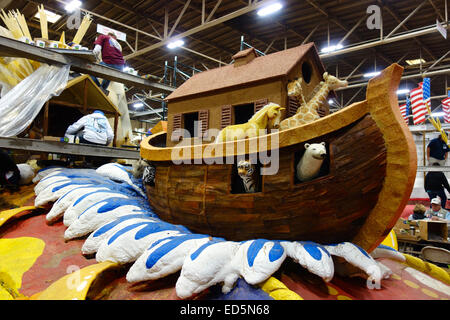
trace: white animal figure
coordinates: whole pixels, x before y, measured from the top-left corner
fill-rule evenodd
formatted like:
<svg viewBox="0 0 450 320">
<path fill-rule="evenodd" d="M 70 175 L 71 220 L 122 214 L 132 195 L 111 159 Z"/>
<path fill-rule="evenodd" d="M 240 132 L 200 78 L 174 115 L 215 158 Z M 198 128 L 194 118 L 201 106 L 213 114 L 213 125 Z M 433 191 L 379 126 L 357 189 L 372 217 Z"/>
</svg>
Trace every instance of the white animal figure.
<svg viewBox="0 0 450 320">
<path fill-rule="evenodd" d="M 238 163 L 237 167 L 238 171 L 238 175 L 240 176 L 243 181 L 246 193 L 252 193 L 256 192 L 257 188 L 257 179 L 256 175 L 257 173 L 255 165 L 252 164 L 248 161 L 242 160 Z"/>
<path fill-rule="evenodd" d="M 17 166 L 20 172 L 20 179 L 19 184 L 22 185 L 26 185 L 31 183 L 36 174 L 34 169 L 33 168 L 33 167 L 26 163 L 21 163 L 23 164 L 18 164 Z"/>
<path fill-rule="evenodd" d="M 306 149 L 304 154 L 297 165 L 297 169 L 296 173 L 297 177 L 300 181 L 308 181 L 314 179 L 318 175 L 323 162 L 326 156 L 326 146 L 325 142 L 318 144 L 311 144 L 305 143 L 305 149 Z"/>
</svg>

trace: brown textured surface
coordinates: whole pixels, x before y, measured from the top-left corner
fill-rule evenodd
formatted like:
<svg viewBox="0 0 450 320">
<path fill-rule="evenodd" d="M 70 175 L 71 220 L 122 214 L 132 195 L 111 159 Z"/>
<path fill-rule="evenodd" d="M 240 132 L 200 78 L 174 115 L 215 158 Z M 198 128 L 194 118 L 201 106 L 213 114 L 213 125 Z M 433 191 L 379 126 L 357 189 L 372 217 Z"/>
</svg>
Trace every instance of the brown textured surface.
<svg viewBox="0 0 450 320">
<path fill-rule="evenodd" d="M 270 149 L 272 138 L 279 142 L 279 147 L 281 148 L 289 146 L 309 140 L 321 135 L 328 134 L 352 123 L 363 117 L 367 112 L 367 103 L 365 101 L 355 103 L 348 107 L 332 114 L 328 117 L 321 118 L 313 122 L 303 125 L 267 135 L 267 146 L 260 146 L 258 152 L 264 152 Z M 194 153 L 194 149 L 200 147 L 191 145 L 173 148 L 169 147 L 159 147 L 159 142 L 167 137 L 165 133 L 161 133 L 147 137 L 142 141 L 140 153 L 142 158 L 152 161 L 167 161 L 178 159 L 196 159 L 199 157 Z M 256 145 L 256 138 L 245 140 L 245 149 L 241 152 L 236 141 L 231 141 L 218 145 L 225 150 L 237 150 L 233 155 L 240 155 L 248 153 L 250 145 Z M 208 144 L 201 145 L 202 150 L 209 148 Z M 212 151 L 212 157 L 216 153 Z M 210 122 L 212 121 L 210 116 Z"/>
<path fill-rule="evenodd" d="M 380 75 L 369 82 L 367 100 L 359 102 L 311 123 L 268 135 L 268 147 L 260 147 L 260 153 L 269 149 L 271 139 L 278 140 L 281 151 L 321 136 L 326 136 L 356 122 L 367 114 L 371 115 L 382 135 L 383 145 L 386 149 L 386 178 L 379 193 L 379 197 L 374 207 L 368 208 L 368 219 L 358 219 L 358 213 L 350 214 L 349 219 L 354 219 L 359 228 L 352 229 L 358 233 L 350 240 L 369 252 L 374 249 L 385 237 L 400 215 L 409 198 L 414 183 L 417 161 L 413 139 L 400 114 L 396 94 L 402 71 L 399 65 L 394 64 L 385 70 Z M 205 202 L 211 201 L 211 193 L 217 192 L 216 197 L 220 203 L 217 207 L 220 211 L 229 213 L 227 219 L 233 221 L 235 213 L 240 212 L 241 221 L 233 225 L 240 226 L 244 221 L 250 225 L 249 229 L 269 231 L 269 225 L 273 228 L 272 238 L 279 238 L 293 226 L 286 222 L 290 217 L 282 214 L 265 217 L 266 221 L 273 220 L 272 224 L 264 223 L 254 217 L 252 207 L 258 203 L 247 200 L 237 199 L 235 194 L 229 200 L 221 197 L 226 191 L 224 183 L 229 175 L 214 167 L 207 168 L 209 179 L 212 168 L 219 177 L 217 185 L 206 187 Z M 153 145 L 153 139 L 160 140 L 159 135 L 145 139 L 141 145 L 141 156 L 145 159 L 155 161 L 162 172 L 168 170 L 174 148 L 159 148 Z M 338 188 L 324 187 L 323 192 L 327 195 L 330 202 L 343 199 L 347 200 L 351 199 L 345 187 L 347 183 L 355 183 L 362 192 L 372 192 L 377 186 L 362 180 L 354 181 L 360 174 L 351 174 L 342 179 Z M 333 224 L 329 218 L 323 226 L 338 234 L 350 234 L 352 223 L 343 219 L 345 223 Z M 176 152 L 186 159 L 195 159 L 199 157 L 193 153 L 194 148 L 191 146 L 183 148 L 183 153 Z M 248 154 L 250 145 L 254 144 L 251 139 L 246 139 L 244 150 L 235 152 L 235 155 Z M 322 237 L 321 242 L 325 241 L 330 232 L 323 231 L 321 235 L 319 231 L 311 235 L 311 239 Z M 344 166 L 360 155 L 355 152 L 352 156 L 342 158 L 340 165 Z M 352 209 L 350 205 L 351 201 L 345 201 L 339 212 L 344 214 Z M 265 184 L 263 191 L 276 190 L 284 184 L 278 180 L 278 187 L 276 183 L 271 187 Z M 369 145 L 370 139 L 362 132 L 357 134 L 364 145 Z M 296 202 L 297 206 L 310 206 L 314 204 L 311 199 L 302 199 L 302 202 Z M 322 205 L 321 215 L 333 215 L 333 211 L 327 209 L 327 203 Z M 237 142 L 228 142 L 220 145 L 225 151 L 230 144 L 236 149 Z M 155 206 L 160 206 L 163 211 L 169 206 L 155 200 Z M 272 199 L 257 202 L 266 206 L 272 204 Z M 163 197 L 165 195 L 150 191 L 150 196 Z M 353 173 L 362 168 L 354 165 L 349 172 Z M 171 219 L 171 213 L 167 211 L 162 214 Z M 352 148 L 352 142 L 344 143 L 348 148 Z M 208 214 L 208 223 L 203 225 L 209 225 L 213 223 Z M 227 203 L 234 206 L 227 212 Z M 304 220 L 303 223 L 309 224 L 311 220 Z M 329 183 L 325 178 L 320 183 Z M 278 193 L 275 197 L 282 197 L 282 193 Z M 203 150 L 209 146 L 201 145 Z M 372 151 L 363 149 L 363 153 Z M 158 186 L 162 191 L 165 186 Z M 374 156 L 373 160 L 380 160 Z"/>
<path fill-rule="evenodd" d="M 169 163 L 157 167 L 156 186 L 147 188 L 151 205 L 162 219 L 173 223 L 185 225 L 193 231 L 224 237 L 230 240 L 241 240 L 258 238 L 302 240 L 310 240 L 322 242 L 337 242 L 350 240 L 356 233 L 375 204 L 384 179 L 386 162 L 384 144 L 381 133 L 369 115 L 355 124 L 331 134 L 317 138 L 313 142 L 326 141 L 330 146 L 331 169 L 329 174 L 314 181 L 300 184 L 294 184 L 294 153 L 304 149 L 303 142 L 281 150 L 280 155 L 280 167 L 278 173 L 272 176 L 264 176 L 263 192 L 254 194 L 231 194 L 231 165 L 173 165 Z M 164 208 L 161 202 L 170 204 Z"/>
<path fill-rule="evenodd" d="M 393 64 L 382 72 L 382 74 L 370 80 L 367 89 L 367 99 L 370 112 L 378 127 L 382 130 L 387 150 L 387 177 L 378 202 L 363 227 L 353 241 L 370 252 L 378 246 L 391 230 L 401 215 L 404 208 L 408 202 L 413 188 L 417 169 L 417 158 L 416 147 L 411 133 L 405 123 L 398 107 L 398 101 L 396 92 L 404 69 L 397 64 Z"/>
<path fill-rule="evenodd" d="M 283 76 L 287 76 L 290 71 L 303 57 L 309 50 L 316 50 L 313 43 L 309 43 L 304 45 L 299 46 L 264 56 L 259 56 L 248 63 L 237 67 L 230 65 L 197 73 L 179 87 L 165 99 L 169 101 L 193 95 L 250 83 L 262 80 Z"/>
</svg>

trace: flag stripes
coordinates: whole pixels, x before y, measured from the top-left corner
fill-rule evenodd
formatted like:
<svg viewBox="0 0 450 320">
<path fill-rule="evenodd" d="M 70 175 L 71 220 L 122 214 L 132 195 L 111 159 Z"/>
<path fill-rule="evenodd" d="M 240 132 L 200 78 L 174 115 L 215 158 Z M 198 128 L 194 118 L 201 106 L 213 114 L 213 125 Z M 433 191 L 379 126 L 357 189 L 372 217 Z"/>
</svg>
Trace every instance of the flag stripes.
<svg viewBox="0 0 450 320">
<path fill-rule="evenodd" d="M 423 100 L 423 89 L 422 84 L 424 83 L 420 83 L 418 88 L 416 88 L 410 91 L 410 96 L 411 106 L 413 117 L 413 121 L 414 125 L 416 125 L 425 122 L 425 116 L 427 112 L 426 106 Z"/>
<path fill-rule="evenodd" d="M 442 107 L 444 114 L 444 122 L 446 123 L 450 123 L 450 97 L 445 99 L 440 103 L 442 103 Z"/>
</svg>

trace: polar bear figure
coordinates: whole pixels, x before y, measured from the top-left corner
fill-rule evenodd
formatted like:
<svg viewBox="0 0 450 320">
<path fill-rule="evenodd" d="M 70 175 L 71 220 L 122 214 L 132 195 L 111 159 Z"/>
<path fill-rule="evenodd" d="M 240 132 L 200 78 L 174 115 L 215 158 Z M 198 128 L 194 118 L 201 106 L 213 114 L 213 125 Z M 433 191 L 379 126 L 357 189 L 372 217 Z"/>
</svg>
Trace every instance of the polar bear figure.
<svg viewBox="0 0 450 320">
<path fill-rule="evenodd" d="M 327 154 L 326 150 L 326 146 L 325 142 L 322 142 L 318 144 L 305 144 L 305 151 L 302 157 L 297 165 L 297 169 L 296 174 L 298 179 L 303 182 L 312 180 L 319 175 L 320 169 Z"/>
</svg>

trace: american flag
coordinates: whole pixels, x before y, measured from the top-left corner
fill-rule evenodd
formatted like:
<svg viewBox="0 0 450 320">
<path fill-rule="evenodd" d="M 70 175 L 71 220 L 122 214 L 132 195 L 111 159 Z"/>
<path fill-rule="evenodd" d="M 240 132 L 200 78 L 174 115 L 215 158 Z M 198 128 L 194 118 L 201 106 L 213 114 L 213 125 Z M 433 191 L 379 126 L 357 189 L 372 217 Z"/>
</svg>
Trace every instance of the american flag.
<svg viewBox="0 0 450 320">
<path fill-rule="evenodd" d="M 410 95 L 412 110 L 413 117 L 413 121 L 414 125 L 416 125 L 425 122 L 425 115 L 427 114 L 427 110 L 426 105 L 424 102 L 424 89 L 423 84 L 424 86 L 425 79 L 430 79 L 425 77 L 424 82 L 419 83 L 419 87 L 412 90 L 411 89 Z M 429 92 L 429 81 L 427 85 L 428 90 Z M 428 100 L 429 98 L 429 93 L 428 95 Z"/>
<path fill-rule="evenodd" d="M 448 91 L 448 97 L 441 101 L 444 114 L 444 119 L 445 123 L 450 123 L 450 91 Z"/>
<path fill-rule="evenodd" d="M 400 110 L 403 117 L 407 125 L 409 122 L 409 117 L 410 101 L 408 97 L 406 100 L 406 103 L 402 105 L 400 105 Z"/>
</svg>

